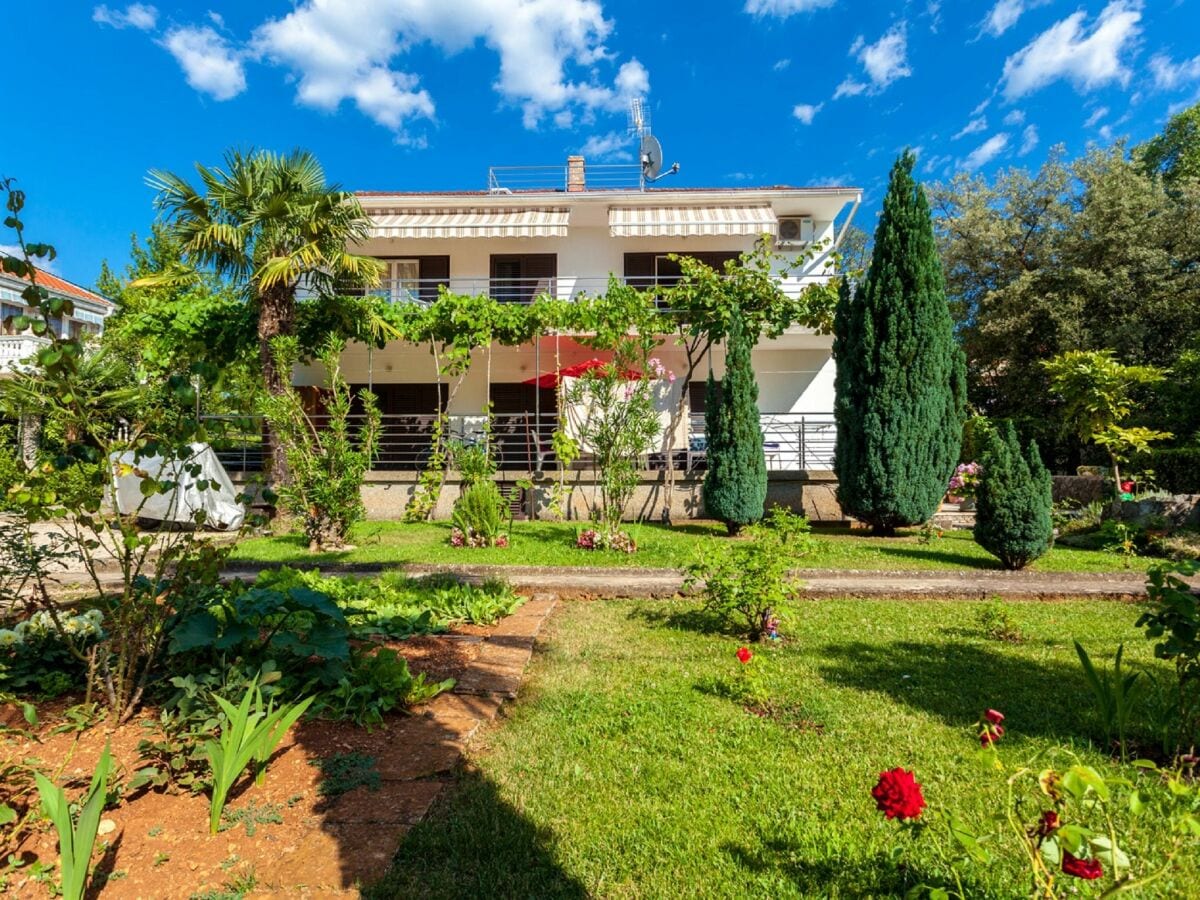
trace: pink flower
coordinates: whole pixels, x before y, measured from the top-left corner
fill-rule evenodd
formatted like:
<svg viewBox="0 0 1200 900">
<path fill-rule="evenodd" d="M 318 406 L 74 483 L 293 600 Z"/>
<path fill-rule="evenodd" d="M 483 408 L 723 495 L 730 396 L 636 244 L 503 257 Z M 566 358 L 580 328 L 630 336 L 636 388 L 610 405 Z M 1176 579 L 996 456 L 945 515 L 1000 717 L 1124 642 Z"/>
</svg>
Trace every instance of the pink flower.
<svg viewBox="0 0 1200 900">
<path fill-rule="evenodd" d="M 992 724 L 998 726 L 1005 720 L 1004 714 L 994 709 L 989 708 L 985 713 L 985 719 Z"/>
</svg>

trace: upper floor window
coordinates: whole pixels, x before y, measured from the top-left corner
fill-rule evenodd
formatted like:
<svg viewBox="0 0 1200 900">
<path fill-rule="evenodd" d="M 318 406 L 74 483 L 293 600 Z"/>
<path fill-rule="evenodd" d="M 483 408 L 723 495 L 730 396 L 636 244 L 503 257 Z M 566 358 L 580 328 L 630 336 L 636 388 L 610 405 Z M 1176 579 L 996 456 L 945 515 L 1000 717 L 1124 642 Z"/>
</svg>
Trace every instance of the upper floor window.
<svg viewBox="0 0 1200 900">
<path fill-rule="evenodd" d="M 25 307 L 3 302 L 0 306 L 0 325 L 5 335 L 14 335 L 18 333 L 15 327 L 13 320 L 18 316 L 22 315 L 25 311 Z"/>
<path fill-rule="evenodd" d="M 557 254 L 492 254 L 490 268 L 491 296 L 499 301 L 527 303 L 543 293 L 554 293 L 557 274 Z"/>
</svg>

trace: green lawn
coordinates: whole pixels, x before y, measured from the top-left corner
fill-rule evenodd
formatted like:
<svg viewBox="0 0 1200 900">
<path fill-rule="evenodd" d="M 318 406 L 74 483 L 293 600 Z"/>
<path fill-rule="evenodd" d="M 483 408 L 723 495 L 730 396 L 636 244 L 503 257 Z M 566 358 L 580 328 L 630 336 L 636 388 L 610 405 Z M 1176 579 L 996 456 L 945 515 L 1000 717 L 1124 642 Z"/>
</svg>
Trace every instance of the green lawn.
<svg viewBox="0 0 1200 900">
<path fill-rule="evenodd" d="M 988 706 L 1008 713 L 1002 756 L 1015 763 L 1052 744 L 1072 745 L 1088 763 L 1113 768 L 1088 742 L 1096 730 L 1070 638 L 1077 637 L 1098 657 L 1108 659 L 1122 640 L 1132 661 L 1153 666 L 1149 643 L 1132 627 L 1136 608 L 1112 603 L 1012 604 L 1009 610 L 1027 639 L 1017 645 L 988 640 L 976 625 L 979 603 L 812 602 L 783 623 L 788 642 L 759 652 L 771 697 L 791 707 L 807 729 L 752 715 L 712 687 L 718 679 L 734 674 L 736 638 L 697 629 L 693 605 L 682 602 L 565 602 L 552 618 L 519 699 L 480 741 L 456 783 L 401 846 L 391 874 L 370 897 L 895 897 L 917 882 L 949 884 L 947 870 L 924 839 L 911 844 L 876 811 L 869 793 L 879 771 L 899 765 L 914 769 L 932 809 L 953 809 L 974 827 L 1003 807 L 1003 777 L 981 777 L 973 725 Z M 1011 851 L 989 866 L 962 871 L 968 897 L 1028 897 L 1026 878 Z M 1193 896 L 1200 877 L 1200 854 L 1184 852 L 1178 870 L 1137 896 Z M 1152 859 L 1162 832 L 1145 822 L 1122 835 L 1134 859 Z M 1078 896 L 1099 896 L 1095 885 L 1067 880 Z M 899 845 L 905 846 L 903 868 L 888 856 Z"/>
<path fill-rule="evenodd" d="M 509 549 L 452 548 L 449 544 L 450 523 L 371 522 L 358 524 L 350 535 L 356 550 L 310 556 L 305 542 L 299 535 L 253 539 L 241 542 L 234 552 L 233 560 L 250 563 L 463 563 L 558 566 L 617 566 L 681 568 L 696 558 L 707 542 L 723 540 L 724 528 L 713 522 L 691 522 L 671 528 L 647 524 L 630 526 L 640 545 L 637 554 L 575 549 L 576 523 L 515 522 Z M 817 552 L 796 558 L 796 567 L 809 568 L 881 570 L 954 570 L 999 568 L 998 563 L 973 541 L 969 532 L 949 532 L 929 545 L 919 544 L 915 529 L 898 538 L 872 538 L 858 531 L 817 529 Z M 1123 571 L 1127 561 L 1117 553 L 1057 547 L 1031 567 L 1038 571 Z M 1148 560 L 1135 558 L 1129 562 L 1135 571 L 1144 571 Z"/>
</svg>

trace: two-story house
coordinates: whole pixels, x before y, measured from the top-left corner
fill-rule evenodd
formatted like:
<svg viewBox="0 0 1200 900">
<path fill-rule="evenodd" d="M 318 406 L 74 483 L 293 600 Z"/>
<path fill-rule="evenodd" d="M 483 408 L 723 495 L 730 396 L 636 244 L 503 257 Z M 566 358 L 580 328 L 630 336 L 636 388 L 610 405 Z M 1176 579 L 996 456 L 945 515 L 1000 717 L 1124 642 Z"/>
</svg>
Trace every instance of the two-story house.
<svg viewBox="0 0 1200 900">
<path fill-rule="evenodd" d="M 751 249 L 764 233 L 775 237 L 775 251 L 790 262 L 810 256 L 800 269 L 779 276 L 785 292 L 834 275 L 831 256 L 861 199 L 861 190 L 849 187 L 676 189 L 648 187 L 639 178 L 639 166 L 588 166 L 581 157 L 571 157 L 566 166 L 491 170 L 488 190 L 426 193 L 366 191 L 357 194 L 371 221 L 371 240 L 356 249 L 386 262 L 388 275 L 379 291 L 394 302 L 430 302 L 442 284 L 457 294 L 487 294 L 511 303 L 527 303 L 542 293 L 564 299 L 603 293 L 611 275 L 640 286 L 669 284 L 681 274 L 670 254 L 687 254 L 716 266 Z M 468 440 L 477 432 L 480 413 L 491 400 L 502 476 L 512 479 L 554 468 L 549 437 L 558 419 L 556 374 L 594 359 L 599 354 L 563 334 L 548 334 L 523 347 L 493 347 L 489 366 L 477 360 L 449 404 L 452 433 Z M 834 372 L 831 337 L 796 326 L 778 338 L 761 341 L 753 353 L 768 465 L 774 481 L 797 480 L 831 468 Z M 379 350 L 352 343 L 343 354 L 343 373 L 350 383 L 373 390 L 385 416 L 380 455 L 366 497 L 371 515 L 393 515 L 408 492 L 401 489 L 386 501 L 383 484 L 396 489 L 422 465 L 428 453 L 428 429 L 439 398 L 447 400 L 447 384 L 439 385 L 429 347 L 394 342 Z M 710 364 L 717 378 L 723 374 L 723 348 L 717 347 L 682 390 L 687 392 L 691 414 L 676 435 L 674 457 L 653 453 L 647 463 L 647 485 L 657 482 L 665 465 L 674 465 L 693 488 L 703 464 L 704 385 Z M 683 375 L 684 354 L 669 334 L 657 354 L 667 368 Z M 697 514 L 698 492 L 683 490 L 678 512 Z M 296 372 L 298 384 L 320 384 L 322 373 L 315 365 Z M 820 252 L 806 253 L 816 241 Z"/>
<path fill-rule="evenodd" d="M 37 314 L 26 306 L 21 294 L 28 286 L 28 282 L 8 273 L 0 272 L 0 378 L 9 375 L 20 362 L 32 356 L 38 348 L 49 343 L 49 337 L 35 335 L 27 329 L 21 332 L 16 331 L 15 320 L 20 315 L 31 316 Z M 101 332 L 106 318 L 113 312 L 114 306 L 108 299 L 44 270 L 37 273 L 38 284 L 47 290 L 51 296 L 70 299 L 74 306 L 74 314 L 50 322 L 60 337 L 80 337 Z"/>
</svg>

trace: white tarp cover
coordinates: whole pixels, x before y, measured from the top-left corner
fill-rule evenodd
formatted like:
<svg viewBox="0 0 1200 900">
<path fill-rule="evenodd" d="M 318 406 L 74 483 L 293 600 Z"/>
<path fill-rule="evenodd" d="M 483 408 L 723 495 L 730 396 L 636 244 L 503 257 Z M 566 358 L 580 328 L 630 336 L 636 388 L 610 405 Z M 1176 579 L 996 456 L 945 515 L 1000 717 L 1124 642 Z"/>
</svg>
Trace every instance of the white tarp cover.
<svg viewBox="0 0 1200 900">
<path fill-rule="evenodd" d="M 237 500 L 237 491 L 211 446 L 203 443 L 192 443 L 192 456 L 185 460 L 174 460 L 164 465 L 164 460 L 159 456 L 136 458 L 132 451 L 114 456 L 114 492 L 116 505 L 121 514 L 136 514 L 142 518 L 178 523 L 195 523 L 195 512 L 204 509 L 206 516 L 204 527 L 219 530 L 231 530 L 241 527 L 246 510 Z M 144 498 L 141 492 L 142 478 L 139 471 L 159 480 L 164 479 L 179 482 L 177 489 Z M 200 465 L 200 473 L 194 477 L 185 468 L 194 465 Z M 208 481 L 207 489 L 201 490 L 195 486 L 198 481 Z"/>
<path fill-rule="evenodd" d="M 660 424 L 660 433 L 648 451 L 650 453 L 665 453 L 668 449 L 667 438 L 673 412 L 677 408 L 684 383 L 681 378 L 671 382 L 659 378 L 652 382 L 653 400 Z M 566 402 L 567 433 L 579 443 L 581 451 L 587 453 L 595 452 L 593 448 L 580 439 L 582 427 L 592 413 L 592 402 L 585 394 L 578 403 Z M 674 445 L 675 450 L 687 449 L 688 417 L 683 416 L 676 430 Z M 563 397 L 571 397 L 575 392 L 574 386 L 579 379 L 567 376 L 563 376 Z"/>
</svg>

